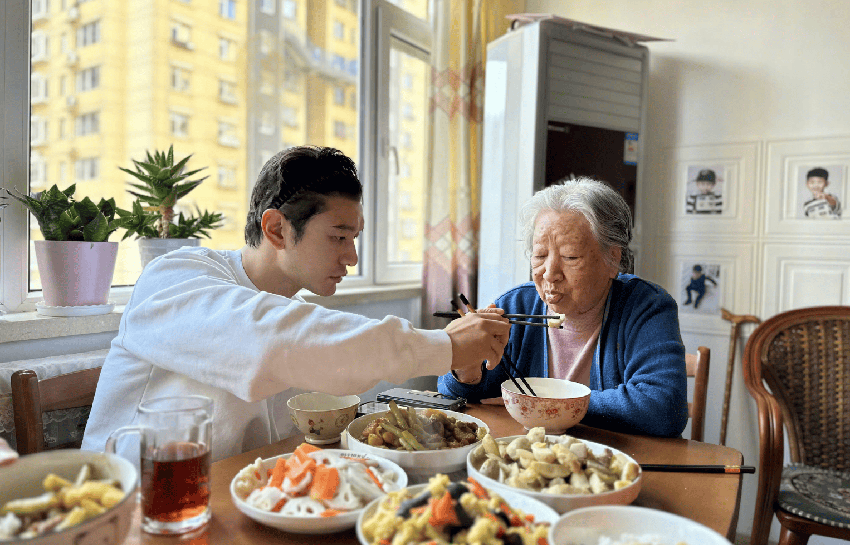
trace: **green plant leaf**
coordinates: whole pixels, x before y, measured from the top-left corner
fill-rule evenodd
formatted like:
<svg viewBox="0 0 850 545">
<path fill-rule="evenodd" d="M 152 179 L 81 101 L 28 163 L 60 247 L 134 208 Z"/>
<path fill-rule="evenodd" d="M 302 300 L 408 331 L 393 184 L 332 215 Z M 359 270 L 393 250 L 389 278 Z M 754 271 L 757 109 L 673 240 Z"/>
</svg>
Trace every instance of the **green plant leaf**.
<svg viewBox="0 0 850 545">
<path fill-rule="evenodd" d="M 105 241 L 109 235 L 109 223 L 105 216 L 98 211 L 95 217 L 83 227 L 82 233 L 85 241 L 96 242 L 100 242 Z"/>
</svg>

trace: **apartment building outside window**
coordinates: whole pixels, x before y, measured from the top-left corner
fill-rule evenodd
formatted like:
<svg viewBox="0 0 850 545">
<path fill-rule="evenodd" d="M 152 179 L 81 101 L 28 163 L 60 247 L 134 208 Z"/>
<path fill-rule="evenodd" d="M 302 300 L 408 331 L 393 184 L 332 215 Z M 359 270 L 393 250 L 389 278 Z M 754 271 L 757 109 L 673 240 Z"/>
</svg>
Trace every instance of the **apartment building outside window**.
<svg viewBox="0 0 850 545">
<path fill-rule="evenodd" d="M 334 100 L 335 104 L 340 105 L 344 105 L 346 96 L 345 88 L 341 86 L 334 86 Z"/>
<path fill-rule="evenodd" d="M 43 19 L 49 17 L 49 0 L 32 0 L 32 20 L 35 21 Z"/>
<path fill-rule="evenodd" d="M 217 183 L 219 188 L 231 190 L 234 189 L 238 189 L 238 185 L 236 179 L 236 168 L 231 166 L 223 166 L 219 165 L 217 169 Z"/>
<path fill-rule="evenodd" d="M 284 17 L 291 20 L 295 20 L 297 17 L 297 4 L 295 0 L 283 0 L 281 10 Z"/>
<path fill-rule="evenodd" d="M 31 39 L 31 60 L 33 63 L 47 60 L 49 55 L 49 40 L 47 34 L 42 31 L 33 31 Z"/>
<path fill-rule="evenodd" d="M 78 116 L 75 120 L 75 136 L 84 136 L 97 133 L 99 132 L 99 112 L 92 112 Z"/>
<path fill-rule="evenodd" d="M 266 30 L 260 30 L 259 34 L 260 42 L 260 52 L 264 55 L 269 55 L 274 51 L 275 47 L 275 36 L 270 32 Z"/>
<path fill-rule="evenodd" d="M 283 123 L 286 127 L 295 128 L 299 127 L 298 118 L 298 111 L 296 108 L 287 106 L 282 109 L 282 119 Z"/>
<path fill-rule="evenodd" d="M 172 66 L 171 71 L 171 86 L 173 90 L 180 92 L 189 92 L 191 85 L 191 72 L 187 68 L 175 66 Z"/>
<path fill-rule="evenodd" d="M 273 115 L 269 112 L 263 112 L 261 116 L 260 121 L 259 129 L 260 133 L 267 135 L 273 135 L 275 131 L 275 125 Z"/>
<path fill-rule="evenodd" d="M 41 73 L 33 73 L 31 76 L 31 100 L 32 104 L 38 104 L 46 102 L 48 98 L 48 82 L 46 76 Z"/>
<path fill-rule="evenodd" d="M 100 83 L 100 66 L 95 66 L 81 70 L 77 73 L 76 80 L 76 88 L 77 92 L 84 92 L 92 90 L 99 87 Z"/>
<path fill-rule="evenodd" d="M 96 180 L 99 175 L 99 158 L 93 158 L 85 158 L 75 161 L 75 179 L 79 182 L 84 182 Z"/>
<path fill-rule="evenodd" d="M 34 189 L 40 188 L 44 187 L 47 181 L 47 164 L 43 156 L 37 152 L 31 154 L 30 165 L 30 180 L 31 186 L 35 186 Z"/>
<path fill-rule="evenodd" d="M 336 20 L 333 24 L 333 35 L 335 39 L 340 40 L 344 40 L 345 34 L 345 28 L 344 24 L 340 21 Z"/>
<path fill-rule="evenodd" d="M 230 121 L 220 121 L 218 123 L 218 143 L 224 146 L 233 147 L 238 147 L 240 143 L 240 140 L 237 133 L 237 128 L 235 123 Z"/>
<path fill-rule="evenodd" d="M 30 142 L 32 146 L 39 146 L 44 145 L 47 141 L 47 135 L 48 123 L 46 119 L 38 116 L 31 116 Z"/>
<path fill-rule="evenodd" d="M 229 61 L 233 61 L 235 57 L 235 49 L 236 47 L 234 41 L 229 39 L 219 37 L 219 56 L 220 60 Z"/>
<path fill-rule="evenodd" d="M 267 15 L 275 15 L 275 0 L 260 0 L 259 4 L 259 8 L 261 12 Z"/>
<path fill-rule="evenodd" d="M 236 82 L 219 79 L 219 99 L 223 102 L 230 104 L 237 104 L 236 86 Z"/>
<path fill-rule="evenodd" d="M 194 45 L 191 41 L 191 36 L 192 30 L 190 25 L 180 21 L 172 21 L 171 24 L 171 32 L 170 32 L 172 43 L 188 49 L 194 49 Z"/>
<path fill-rule="evenodd" d="M 342 121 L 334 121 L 334 134 L 336 138 L 343 139 L 347 139 L 347 129 L 346 124 Z"/>
<path fill-rule="evenodd" d="M 232 20 L 236 20 L 236 0 L 219 0 L 219 13 L 221 17 Z"/>
<path fill-rule="evenodd" d="M 176 112 L 170 112 L 170 131 L 173 136 L 178 137 L 185 138 L 189 136 L 189 116 L 185 114 Z"/>
<path fill-rule="evenodd" d="M 97 43 L 100 41 L 100 21 L 97 20 L 86 24 L 77 29 L 76 40 L 76 44 L 78 48 L 83 47 Z"/>
</svg>

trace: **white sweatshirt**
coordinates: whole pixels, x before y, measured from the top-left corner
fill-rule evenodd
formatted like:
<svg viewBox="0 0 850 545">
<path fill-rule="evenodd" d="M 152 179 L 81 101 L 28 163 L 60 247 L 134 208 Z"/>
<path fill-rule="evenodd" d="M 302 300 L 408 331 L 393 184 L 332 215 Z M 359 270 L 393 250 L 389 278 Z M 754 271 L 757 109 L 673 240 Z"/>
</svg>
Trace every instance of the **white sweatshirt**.
<svg viewBox="0 0 850 545">
<path fill-rule="evenodd" d="M 166 396 L 200 394 L 214 399 L 212 459 L 217 460 L 285 438 L 294 431 L 288 418 L 275 418 L 275 413 L 286 415 L 286 400 L 296 393 L 292 388 L 320 391 L 336 395 L 364 393 L 382 379 L 397 384 L 414 377 L 446 374 L 451 366 L 451 341 L 445 331 L 415 329 L 408 321 L 392 316 L 377 320 L 308 303 L 298 296 L 289 298 L 260 291 L 250 280 L 242 267 L 241 252 L 187 247 L 153 260 L 143 271 L 122 316 L 120 326 L 104 364 L 81 448 L 102 452 L 109 435 L 119 427 L 137 424 L 137 406 L 143 401 Z M 118 442 L 118 452 L 138 464 L 138 441 L 133 437 Z"/>
</svg>

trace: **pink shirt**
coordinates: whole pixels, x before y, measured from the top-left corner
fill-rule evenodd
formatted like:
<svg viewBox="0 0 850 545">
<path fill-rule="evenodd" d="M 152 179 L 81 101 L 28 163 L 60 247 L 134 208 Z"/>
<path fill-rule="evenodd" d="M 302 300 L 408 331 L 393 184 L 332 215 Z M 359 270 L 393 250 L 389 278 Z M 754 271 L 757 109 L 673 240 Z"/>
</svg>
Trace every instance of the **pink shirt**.
<svg viewBox="0 0 850 545">
<path fill-rule="evenodd" d="M 548 351 L 549 360 L 548 369 L 550 377 L 567 380 L 588 385 L 590 373 L 598 338 L 601 330 L 604 308 L 606 300 L 602 299 L 599 307 L 586 314 L 586 319 L 575 320 L 568 318 L 563 325 L 563 329 L 549 328 L 548 333 L 549 346 Z"/>
</svg>

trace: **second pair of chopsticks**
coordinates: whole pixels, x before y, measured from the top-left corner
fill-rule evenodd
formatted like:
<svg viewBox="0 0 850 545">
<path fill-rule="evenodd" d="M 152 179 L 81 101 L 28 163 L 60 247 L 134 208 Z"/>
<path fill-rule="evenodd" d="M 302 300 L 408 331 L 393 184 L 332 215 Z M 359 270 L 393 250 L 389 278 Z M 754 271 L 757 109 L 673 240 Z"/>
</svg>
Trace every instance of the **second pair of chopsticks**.
<svg viewBox="0 0 850 545">
<path fill-rule="evenodd" d="M 517 325 L 525 325 L 545 327 L 554 327 L 556 326 L 551 326 L 546 322 L 533 322 L 527 320 L 531 319 L 542 319 L 546 320 L 551 319 L 561 319 L 562 317 L 558 315 L 537 315 L 515 314 L 503 314 L 502 316 L 509 319 L 509 323 Z M 457 318 L 461 316 L 461 314 L 457 312 L 436 312 L 432 314 L 435 317 L 452 318 Z M 555 328 L 563 329 L 563 325 L 560 325 Z M 526 320 L 518 320 L 518 318 L 523 318 Z"/>
<path fill-rule="evenodd" d="M 506 373 L 522 395 L 529 395 L 517 381 L 514 375 L 518 377 L 526 387 L 530 393 L 530 395 L 537 397 L 534 391 L 524 378 L 508 359 L 503 358 L 503 361 L 511 372 Z M 463 304 L 470 310 L 468 311 L 475 313 L 476 309 L 470 303 L 464 294 L 460 293 L 458 296 Z M 466 314 L 460 306 L 459 308 L 453 299 L 450 303 L 457 309 L 459 317 Z"/>
<path fill-rule="evenodd" d="M 640 464 L 643 471 L 671 472 L 712 473 L 725 473 L 734 474 L 755 473 L 755 466 L 725 465 L 688 465 L 666 464 Z"/>
</svg>

